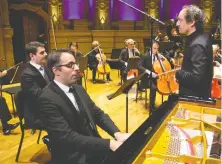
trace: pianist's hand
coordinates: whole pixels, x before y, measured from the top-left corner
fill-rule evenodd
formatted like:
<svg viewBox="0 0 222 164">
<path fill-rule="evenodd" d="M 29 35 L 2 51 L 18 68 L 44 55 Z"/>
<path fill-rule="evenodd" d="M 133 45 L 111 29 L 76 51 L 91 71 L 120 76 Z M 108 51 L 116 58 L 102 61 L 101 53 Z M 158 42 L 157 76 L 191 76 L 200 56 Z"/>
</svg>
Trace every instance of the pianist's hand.
<svg viewBox="0 0 222 164">
<path fill-rule="evenodd" d="M 130 133 L 126 133 L 116 132 L 114 135 L 116 140 L 120 142 L 123 142 L 128 139 L 131 134 Z"/>
<path fill-rule="evenodd" d="M 110 140 L 110 148 L 113 152 L 114 151 L 120 147 L 118 146 L 121 146 L 123 142 L 121 142 L 114 140 Z"/>
</svg>

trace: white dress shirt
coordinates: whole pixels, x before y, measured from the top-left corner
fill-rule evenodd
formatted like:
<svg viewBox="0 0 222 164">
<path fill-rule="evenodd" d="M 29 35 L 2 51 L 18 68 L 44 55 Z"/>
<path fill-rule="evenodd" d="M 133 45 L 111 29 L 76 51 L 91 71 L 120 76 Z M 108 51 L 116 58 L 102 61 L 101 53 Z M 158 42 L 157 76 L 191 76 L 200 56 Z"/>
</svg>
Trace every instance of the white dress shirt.
<svg viewBox="0 0 222 164">
<path fill-rule="evenodd" d="M 128 47 L 129 58 L 135 57 L 134 56 L 134 54 L 133 49 L 129 49 Z"/>
<path fill-rule="evenodd" d="M 64 92 L 70 100 L 78 112 L 80 111 L 75 98 L 73 94 L 74 93 L 69 92 L 70 87 L 67 86 L 55 80 L 54 81 L 60 88 L 60 89 L 64 91 Z"/>
</svg>

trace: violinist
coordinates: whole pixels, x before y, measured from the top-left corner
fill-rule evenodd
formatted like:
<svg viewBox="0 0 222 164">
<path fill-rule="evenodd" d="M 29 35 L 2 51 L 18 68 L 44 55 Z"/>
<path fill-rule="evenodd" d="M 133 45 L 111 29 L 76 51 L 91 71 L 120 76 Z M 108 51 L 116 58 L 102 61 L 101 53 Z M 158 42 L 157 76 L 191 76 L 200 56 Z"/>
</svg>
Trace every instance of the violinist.
<svg viewBox="0 0 222 164">
<path fill-rule="evenodd" d="M 94 85 L 96 82 L 96 73 L 99 62 L 97 58 L 96 59 L 96 55 L 100 53 L 98 48 L 95 47 L 97 47 L 99 46 L 99 42 L 97 41 L 93 41 L 92 44 L 92 50 L 93 48 L 94 49 L 93 51 L 89 54 L 88 59 L 89 68 L 92 70 L 92 78 Z M 106 76 L 107 81 L 112 81 L 110 77 L 110 73 L 107 73 Z M 96 48 L 95 50 L 94 48 Z"/>
<path fill-rule="evenodd" d="M 121 52 L 119 57 L 119 61 L 121 64 L 120 73 L 121 71 L 121 77 L 124 82 L 125 82 L 127 78 L 127 74 L 129 70 L 130 69 L 126 66 L 128 66 L 128 62 L 129 58 L 136 56 L 140 56 L 140 54 L 139 50 L 135 47 L 135 43 L 137 43 L 132 39 L 127 39 L 129 40 L 125 40 L 125 42 L 127 46 L 127 47 L 124 48 Z"/>
<path fill-rule="evenodd" d="M 186 42 L 183 61 L 182 66 L 180 71 L 176 72 L 176 78 L 179 84 L 179 94 L 184 95 L 202 97 L 206 98 L 211 97 L 211 87 L 213 72 L 213 68 L 212 64 L 213 62 L 212 47 L 211 38 L 208 34 L 204 34 L 204 15 L 202 10 L 198 7 L 194 5 L 189 5 L 183 7 L 178 16 L 178 20 L 176 25 L 177 25 L 179 29 L 179 33 L 182 34 L 188 35 Z"/>
<path fill-rule="evenodd" d="M 77 42 L 70 42 L 69 45 L 69 47 L 74 54 L 74 57 L 78 58 L 79 57 L 83 56 L 83 55 L 78 49 L 79 47 Z"/>
<path fill-rule="evenodd" d="M 69 45 L 69 49 L 70 47 L 71 51 L 73 54 L 78 64 L 81 64 L 79 62 L 79 58 L 83 56 L 83 54 L 78 50 L 78 46 L 79 47 L 77 42 L 70 42 Z M 77 79 L 77 84 L 82 85 L 82 77 L 80 77 L 78 81 Z"/>
<path fill-rule="evenodd" d="M 153 55 L 151 57 L 151 53 L 150 51 L 146 52 L 143 56 L 142 54 L 140 60 L 138 67 L 139 70 L 142 74 L 142 72 L 146 72 L 147 74 L 142 77 L 140 85 L 140 89 L 145 89 L 150 88 L 150 99 L 151 107 L 150 112 L 152 113 L 155 109 L 155 104 L 156 96 L 157 86 L 156 88 L 157 83 L 157 79 L 156 79 L 158 75 L 154 72 L 153 71 L 153 62 L 157 60 L 156 54 L 157 56 L 158 54 L 161 59 L 163 57 L 158 53 L 159 49 L 159 43 L 156 41 L 154 41 L 152 45 L 152 51 Z M 152 80 L 150 80 L 150 74 L 152 74 Z M 151 63 L 152 60 L 152 65 Z"/>
</svg>

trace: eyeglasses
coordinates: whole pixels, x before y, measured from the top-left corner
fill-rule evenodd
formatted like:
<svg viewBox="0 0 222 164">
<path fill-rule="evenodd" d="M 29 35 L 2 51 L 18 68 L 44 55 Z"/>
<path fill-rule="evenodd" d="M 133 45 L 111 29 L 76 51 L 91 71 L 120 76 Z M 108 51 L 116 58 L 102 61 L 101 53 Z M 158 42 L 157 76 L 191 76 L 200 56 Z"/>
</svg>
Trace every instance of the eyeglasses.
<svg viewBox="0 0 222 164">
<path fill-rule="evenodd" d="M 56 67 L 60 67 L 64 66 L 68 68 L 74 68 L 76 64 L 77 65 L 79 65 L 75 62 L 70 62 L 66 64 L 57 65 Z"/>
</svg>

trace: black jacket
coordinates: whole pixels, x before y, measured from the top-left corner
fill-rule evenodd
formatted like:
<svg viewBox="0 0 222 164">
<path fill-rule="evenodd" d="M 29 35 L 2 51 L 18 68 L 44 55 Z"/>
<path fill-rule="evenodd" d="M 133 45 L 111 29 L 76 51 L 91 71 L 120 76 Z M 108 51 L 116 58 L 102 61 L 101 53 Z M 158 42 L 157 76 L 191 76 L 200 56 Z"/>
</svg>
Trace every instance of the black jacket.
<svg viewBox="0 0 222 164">
<path fill-rule="evenodd" d="M 148 70 L 153 72 L 152 59 L 151 54 L 150 56 L 150 52 L 146 52 L 145 54 L 140 56 L 140 62 L 138 64 L 138 69 L 140 74 L 146 71 L 147 68 Z M 149 88 L 150 86 L 150 76 L 147 74 L 146 74 L 141 78 L 141 82 L 140 85 L 141 89 Z M 154 79 L 151 80 L 154 82 L 156 82 L 156 80 Z"/>
<path fill-rule="evenodd" d="M 27 67 L 24 69 L 21 75 L 21 88 L 23 92 L 24 96 L 25 104 L 24 114 L 25 122 L 26 126 L 31 128 L 35 126 L 36 120 L 37 119 L 39 114 L 39 110 L 36 108 L 37 104 L 37 99 L 43 89 L 47 84 L 41 73 L 33 66 L 29 63 L 28 63 Z M 46 68 L 45 67 L 45 72 L 48 76 L 50 81 L 52 80 L 52 73 Z"/>
<path fill-rule="evenodd" d="M 212 64 L 213 56 L 211 39 L 209 35 L 210 34 L 201 34 L 197 32 L 195 32 L 188 36 L 188 37 L 186 41 L 186 45 L 185 48 L 183 61 L 182 65 L 181 70 L 176 73 L 176 79 L 178 80 L 179 84 L 179 93 L 183 95 L 194 96 L 203 97 L 208 98 L 206 97 L 211 97 L 211 87 L 213 72 L 213 66 Z"/>
<path fill-rule="evenodd" d="M 109 140 L 100 138 L 97 130 L 96 125 L 100 126 L 104 130 L 113 136 L 115 132 L 118 132 L 119 130 L 112 121 L 108 115 L 104 113 L 101 109 L 97 107 L 86 92 L 81 86 L 77 85 L 73 85 L 75 92 L 75 97 L 79 107 L 80 111 L 85 111 L 86 117 L 89 121 L 94 130 L 94 134 L 87 133 L 88 131 L 85 125 L 81 123 L 82 119 L 72 103 L 65 93 L 58 86 L 55 82 L 51 82 L 43 91 L 39 98 L 39 107 L 42 121 L 45 128 L 51 140 L 52 150 L 52 161 L 56 161 L 56 163 L 67 164 L 75 163 L 76 164 L 85 164 L 88 157 L 93 155 L 93 157 L 104 154 L 109 152 Z"/>
</svg>

